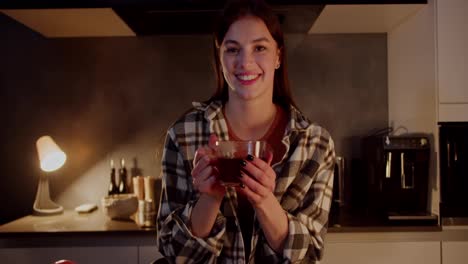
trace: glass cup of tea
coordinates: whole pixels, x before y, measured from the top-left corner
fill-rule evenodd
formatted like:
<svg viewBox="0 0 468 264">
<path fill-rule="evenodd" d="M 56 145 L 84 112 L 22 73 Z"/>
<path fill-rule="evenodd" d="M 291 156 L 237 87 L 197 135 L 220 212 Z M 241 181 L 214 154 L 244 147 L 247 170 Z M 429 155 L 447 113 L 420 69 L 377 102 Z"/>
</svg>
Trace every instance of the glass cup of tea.
<svg viewBox="0 0 468 264">
<path fill-rule="evenodd" d="M 219 172 L 219 178 L 223 186 L 228 187 L 240 186 L 241 182 L 240 179 L 241 169 L 242 171 L 241 161 L 246 159 L 249 154 L 261 159 L 266 160 L 267 152 L 270 151 L 267 141 L 217 141 L 215 144 L 216 167 Z"/>
</svg>

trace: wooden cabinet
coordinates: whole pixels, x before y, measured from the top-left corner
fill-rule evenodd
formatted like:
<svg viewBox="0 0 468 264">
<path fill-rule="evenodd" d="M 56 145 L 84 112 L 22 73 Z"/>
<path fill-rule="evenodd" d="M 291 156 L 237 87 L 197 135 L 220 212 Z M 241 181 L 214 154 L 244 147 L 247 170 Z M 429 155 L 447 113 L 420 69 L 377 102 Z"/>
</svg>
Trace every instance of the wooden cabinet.
<svg viewBox="0 0 468 264">
<path fill-rule="evenodd" d="M 438 81 L 439 121 L 468 121 L 468 51 L 466 47 L 468 47 L 468 30 L 466 26 L 468 23 L 468 1 L 464 0 L 436 0 L 436 18 L 437 41 Z"/>
<path fill-rule="evenodd" d="M 40 216 L 30 215 L 0 226 L 0 263 L 4 264 L 17 263 L 53 263 L 61 259 L 68 259 L 79 264 L 84 263 L 98 264 L 103 263 L 150 263 L 159 258 L 156 243 L 156 229 L 141 229 L 132 221 L 123 221 L 111 220 L 106 217 L 101 209 L 88 214 L 78 214 L 74 211 L 66 210 L 62 215 Z"/>
<path fill-rule="evenodd" d="M 149 246 L 140 246 L 139 249 L 139 254 L 138 263 L 141 264 L 148 264 L 158 259 L 162 258 L 164 257 L 160 254 L 156 245 L 153 245 Z"/>
<path fill-rule="evenodd" d="M 58 260 L 65 259 L 71 260 L 77 263 L 85 263 L 94 264 L 108 263 L 119 264 L 138 263 L 138 247 L 131 247 L 124 246 L 120 247 L 61 247 L 27 248 L 4 248 L 0 249 L 0 255 L 1 263 L 6 264 L 11 264 L 22 263 L 26 264 L 31 263 L 53 263 Z M 70 237 L 71 241 L 74 238 Z"/>
<path fill-rule="evenodd" d="M 358 242 L 332 243 L 326 244 L 324 259 L 319 263 L 324 264 L 339 264 L 343 263 L 358 264 L 373 264 L 377 263 L 382 264 L 392 264 L 396 263 L 401 264 L 440 264 L 440 242 L 436 241 L 430 241 L 428 242 Z"/>
<path fill-rule="evenodd" d="M 0 249 L 0 258 L 2 264 L 13 264 L 20 263 L 24 264 L 33 263 L 53 263 L 58 260 L 65 259 L 71 260 L 77 263 L 94 263 L 98 264 L 105 263 L 126 264 L 130 263 L 141 264 L 149 264 L 163 256 L 158 251 L 156 245 L 152 245 L 150 246 L 124 246 L 102 247 L 71 247 L 17 248 L 4 248 Z"/>
<path fill-rule="evenodd" d="M 56 261 L 63 259 L 71 260 L 77 263 L 102 264 L 102 263 L 125 264 L 131 263 L 140 264 L 149 264 L 163 256 L 158 251 L 156 245 L 150 245 L 146 246 L 123 246 L 101 247 L 52 247 L 16 248 L 0 248 L 0 258 L 2 264 L 13 264 L 20 263 L 24 264 L 35 263 L 53 263 Z"/>
<path fill-rule="evenodd" d="M 468 242 L 464 241 L 443 241 L 442 244 L 442 264 L 466 264 L 468 260 Z"/>
</svg>

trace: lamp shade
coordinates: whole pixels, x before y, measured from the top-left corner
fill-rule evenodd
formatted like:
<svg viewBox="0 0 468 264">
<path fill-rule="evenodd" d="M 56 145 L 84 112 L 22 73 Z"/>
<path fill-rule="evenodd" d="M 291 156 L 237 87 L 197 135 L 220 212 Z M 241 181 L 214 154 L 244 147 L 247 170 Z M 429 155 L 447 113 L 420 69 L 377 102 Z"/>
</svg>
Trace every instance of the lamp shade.
<svg viewBox="0 0 468 264">
<path fill-rule="evenodd" d="M 40 166 L 42 170 L 48 172 L 56 170 L 61 167 L 65 163 L 66 159 L 66 155 L 59 147 L 50 136 L 42 136 L 37 140 L 36 145 L 40 162 Z"/>
</svg>

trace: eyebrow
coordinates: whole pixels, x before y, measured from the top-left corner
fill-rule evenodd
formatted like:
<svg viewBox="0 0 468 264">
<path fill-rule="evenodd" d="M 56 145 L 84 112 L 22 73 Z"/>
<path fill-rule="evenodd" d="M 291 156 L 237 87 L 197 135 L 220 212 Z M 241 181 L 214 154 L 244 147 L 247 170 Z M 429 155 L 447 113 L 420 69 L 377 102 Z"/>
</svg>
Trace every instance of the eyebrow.
<svg viewBox="0 0 468 264">
<path fill-rule="evenodd" d="M 264 41 L 269 42 L 271 41 L 269 39 L 265 37 L 260 37 L 262 38 L 255 39 L 252 41 L 250 42 L 255 43 Z M 226 44 L 235 44 L 239 45 L 239 41 L 238 43 L 237 41 L 228 39 L 223 42 Z"/>
</svg>

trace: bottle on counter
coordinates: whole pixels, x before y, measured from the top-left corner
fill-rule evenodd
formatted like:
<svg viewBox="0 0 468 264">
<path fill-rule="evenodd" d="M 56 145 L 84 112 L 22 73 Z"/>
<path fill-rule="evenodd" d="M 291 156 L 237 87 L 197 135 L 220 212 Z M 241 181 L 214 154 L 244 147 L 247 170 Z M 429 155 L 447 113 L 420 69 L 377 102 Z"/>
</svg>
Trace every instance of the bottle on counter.
<svg viewBox="0 0 468 264">
<path fill-rule="evenodd" d="M 138 168 L 138 161 L 136 157 L 134 157 L 133 160 L 133 166 L 130 170 L 131 172 L 131 176 L 132 178 L 136 177 L 144 175 L 143 174 L 142 170 L 139 166 Z"/>
<path fill-rule="evenodd" d="M 136 194 L 138 186 L 134 186 L 137 185 L 134 183 L 138 180 L 136 178 L 140 176 L 142 176 L 142 171 L 138 166 L 138 162 L 136 157 L 134 157 L 133 160 L 133 165 L 130 169 L 130 175 L 128 183 L 130 187 L 128 192 Z"/>
<path fill-rule="evenodd" d="M 125 161 L 122 157 L 119 172 L 119 185 L 118 192 L 121 193 L 127 193 L 129 192 L 128 185 L 127 180 L 128 182 L 127 175 L 127 170 L 125 166 Z"/>
<path fill-rule="evenodd" d="M 110 163 L 111 170 L 110 175 L 110 180 L 108 190 L 108 195 L 118 194 L 118 188 L 116 180 L 116 173 L 114 163 L 114 162 L 111 158 Z"/>
</svg>

